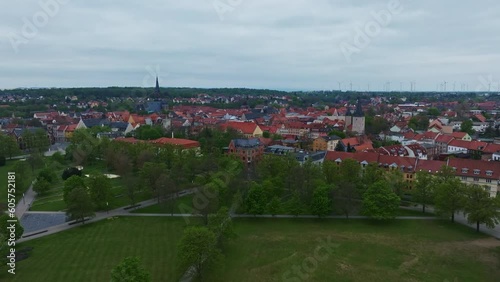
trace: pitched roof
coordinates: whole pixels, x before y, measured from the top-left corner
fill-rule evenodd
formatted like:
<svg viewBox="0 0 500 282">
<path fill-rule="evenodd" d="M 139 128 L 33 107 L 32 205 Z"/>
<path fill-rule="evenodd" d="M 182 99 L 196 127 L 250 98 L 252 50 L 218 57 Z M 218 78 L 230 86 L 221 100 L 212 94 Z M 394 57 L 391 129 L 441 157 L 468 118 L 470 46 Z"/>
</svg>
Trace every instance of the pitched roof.
<svg viewBox="0 0 500 282">
<path fill-rule="evenodd" d="M 467 159 L 455 158 L 450 158 L 447 165 L 456 169 L 456 175 L 463 176 L 477 177 L 493 179 L 497 180 L 500 179 L 500 162 L 494 162 L 478 160 Z M 489 172 L 492 175 L 488 175 Z"/>
</svg>

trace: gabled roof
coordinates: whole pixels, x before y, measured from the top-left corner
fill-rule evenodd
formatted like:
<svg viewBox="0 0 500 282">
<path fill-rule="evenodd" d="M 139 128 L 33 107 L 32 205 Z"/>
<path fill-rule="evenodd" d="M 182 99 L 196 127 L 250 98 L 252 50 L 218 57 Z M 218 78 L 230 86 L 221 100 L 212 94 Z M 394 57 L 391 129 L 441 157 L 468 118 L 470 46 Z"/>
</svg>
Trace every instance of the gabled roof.
<svg viewBox="0 0 500 282">
<path fill-rule="evenodd" d="M 252 122 L 227 122 L 227 123 L 220 125 L 224 128 L 232 128 L 236 130 L 240 131 L 244 134 L 250 135 L 254 133 L 258 125 Z"/>
</svg>

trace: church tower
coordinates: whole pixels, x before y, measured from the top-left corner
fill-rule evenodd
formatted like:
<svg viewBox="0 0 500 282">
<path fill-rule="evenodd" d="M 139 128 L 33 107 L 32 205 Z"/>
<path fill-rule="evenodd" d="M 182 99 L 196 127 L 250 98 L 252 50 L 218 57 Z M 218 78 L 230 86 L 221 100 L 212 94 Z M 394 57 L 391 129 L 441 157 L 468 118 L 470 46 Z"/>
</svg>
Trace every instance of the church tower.
<svg viewBox="0 0 500 282">
<path fill-rule="evenodd" d="M 158 77 L 156 77 L 156 84 L 153 96 L 155 98 L 160 98 L 161 96 L 159 84 Z"/>
<path fill-rule="evenodd" d="M 362 109 L 360 100 L 357 101 L 356 109 L 352 116 L 352 131 L 357 133 L 359 135 L 364 135 L 365 131 L 365 117 L 364 113 Z"/>
</svg>

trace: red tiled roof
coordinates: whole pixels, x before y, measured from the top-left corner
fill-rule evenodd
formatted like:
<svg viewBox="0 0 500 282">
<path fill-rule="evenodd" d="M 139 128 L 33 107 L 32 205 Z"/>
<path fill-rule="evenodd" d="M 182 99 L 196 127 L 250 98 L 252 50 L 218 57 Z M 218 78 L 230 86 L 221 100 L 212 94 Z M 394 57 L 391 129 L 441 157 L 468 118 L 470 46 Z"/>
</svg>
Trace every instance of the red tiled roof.
<svg viewBox="0 0 500 282">
<path fill-rule="evenodd" d="M 467 133 L 463 132 L 454 132 L 450 135 L 456 138 L 461 139 L 465 137 Z"/>
<path fill-rule="evenodd" d="M 469 159 L 451 158 L 448 163 L 448 166 L 456 168 L 456 175 L 461 176 L 465 176 L 487 178 L 496 180 L 500 179 L 500 162 L 493 162 Z M 487 172 L 491 172 L 491 175 L 488 175 Z M 462 170 L 466 168 L 468 170 Z"/>
<path fill-rule="evenodd" d="M 435 141 L 440 143 L 444 143 L 448 144 L 450 141 L 454 140 L 454 137 L 450 135 L 439 135 L 436 139 Z"/>
<path fill-rule="evenodd" d="M 224 129 L 229 127 L 240 131 L 244 134 L 253 134 L 255 131 L 258 125 L 252 122 L 228 122 L 226 123 L 221 125 Z"/>
<path fill-rule="evenodd" d="M 446 162 L 442 161 L 432 160 L 419 160 L 417 163 L 417 171 L 427 171 L 432 173 L 436 173 L 437 172 L 441 169 L 443 165 L 446 165 Z"/>
</svg>

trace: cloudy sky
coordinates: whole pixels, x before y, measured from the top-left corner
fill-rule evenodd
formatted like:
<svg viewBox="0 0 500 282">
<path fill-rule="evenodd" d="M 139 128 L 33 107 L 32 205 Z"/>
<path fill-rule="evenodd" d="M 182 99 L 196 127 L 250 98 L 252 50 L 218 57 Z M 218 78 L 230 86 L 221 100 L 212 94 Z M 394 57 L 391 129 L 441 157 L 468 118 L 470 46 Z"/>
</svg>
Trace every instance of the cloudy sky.
<svg viewBox="0 0 500 282">
<path fill-rule="evenodd" d="M 297 90 L 348 89 L 359 90 L 384 90 L 390 86 L 390 90 L 410 90 L 410 81 L 415 81 L 417 91 L 443 89 L 445 80 L 447 90 L 460 90 L 464 88 L 486 90 L 490 83 L 492 90 L 497 90 L 500 79 L 500 0 L 459 1 L 453 0 L 355 0 L 189 0 L 183 1 L 161 0 L 21 0 L 0 2 L 0 89 L 24 87 L 152 86 L 157 72 L 162 86 L 189 87 L 240 87 Z"/>
</svg>

